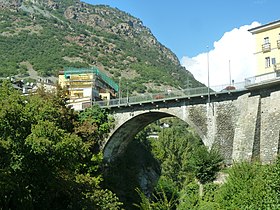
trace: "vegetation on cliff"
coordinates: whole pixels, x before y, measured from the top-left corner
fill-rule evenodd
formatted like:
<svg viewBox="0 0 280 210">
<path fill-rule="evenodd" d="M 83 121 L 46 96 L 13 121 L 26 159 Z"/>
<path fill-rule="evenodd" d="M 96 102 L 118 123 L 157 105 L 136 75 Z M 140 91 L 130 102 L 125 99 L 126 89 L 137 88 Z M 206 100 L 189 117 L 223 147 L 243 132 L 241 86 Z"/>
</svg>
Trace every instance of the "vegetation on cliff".
<svg viewBox="0 0 280 210">
<path fill-rule="evenodd" d="M 146 28 L 140 20 L 116 9 L 105 6 L 95 6 L 86 4 L 79 1 L 65 1 L 51 0 L 47 1 L 39 0 L 24 0 L 18 1 L 8 0 L 0 3 L 0 56 L 1 60 L 0 67 L 0 77 L 16 75 L 22 78 L 29 76 L 29 69 L 37 71 L 42 76 L 57 75 L 58 71 L 63 69 L 64 66 L 83 67 L 96 66 L 118 81 L 121 77 L 122 84 L 127 84 L 129 91 L 145 92 L 159 89 L 176 88 L 186 88 L 189 84 L 194 87 L 201 86 L 185 68 L 181 66 L 176 56 L 168 49 L 159 43 L 148 28 Z"/>
</svg>

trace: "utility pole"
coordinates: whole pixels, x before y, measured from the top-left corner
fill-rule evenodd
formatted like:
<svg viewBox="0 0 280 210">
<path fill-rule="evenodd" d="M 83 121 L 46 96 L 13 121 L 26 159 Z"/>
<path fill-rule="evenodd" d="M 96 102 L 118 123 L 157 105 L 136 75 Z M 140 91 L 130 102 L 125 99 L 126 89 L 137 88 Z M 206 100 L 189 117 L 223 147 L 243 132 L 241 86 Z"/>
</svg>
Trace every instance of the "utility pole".
<svg viewBox="0 0 280 210">
<path fill-rule="evenodd" d="M 229 78 L 230 84 L 229 82 L 230 86 L 232 85 L 231 74 L 231 62 L 230 64 L 231 61 L 229 59 Z"/>
<path fill-rule="evenodd" d="M 118 92 L 119 100 L 119 105 L 121 102 L 121 75 L 119 78 L 119 94 Z"/>
<path fill-rule="evenodd" d="M 128 82 L 127 82 L 126 86 L 127 84 L 126 89 L 127 87 L 126 91 L 127 89 L 127 95 L 126 93 L 127 97 L 127 104 L 129 102 L 128 91 Z"/>
<path fill-rule="evenodd" d="M 211 107 L 210 101 L 211 103 L 210 92 L 210 75 L 209 60 L 209 48 L 207 45 L 207 65 L 208 81 L 208 107 L 212 109 L 212 113 L 214 116 L 214 105 L 213 103 Z"/>
<path fill-rule="evenodd" d="M 207 66 L 208 80 L 208 102 L 210 106 L 210 78 L 208 77 L 210 77 L 209 73 L 210 75 L 209 68 L 209 48 L 207 45 Z"/>
</svg>

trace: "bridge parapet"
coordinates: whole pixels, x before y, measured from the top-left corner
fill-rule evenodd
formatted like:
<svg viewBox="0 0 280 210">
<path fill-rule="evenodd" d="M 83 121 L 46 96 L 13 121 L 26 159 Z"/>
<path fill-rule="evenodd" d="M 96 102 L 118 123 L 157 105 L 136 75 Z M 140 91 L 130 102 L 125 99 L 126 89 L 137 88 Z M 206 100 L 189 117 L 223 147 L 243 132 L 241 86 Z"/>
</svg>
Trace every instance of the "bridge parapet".
<svg viewBox="0 0 280 210">
<path fill-rule="evenodd" d="M 264 88 L 264 86 L 268 86 L 275 85 L 275 83 L 278 84 L 280 83 L 280 70 L 275 70 L 275 71 L 259 75 L 252 77 L 246 78 L 245 81 L 245 88 L 248 89 L 255 89 Z"/>
<path fill-rule="evenodd" d="M 163 102 L 169 100 L 178 100 L 187 98 L 200 97 L 204 97 L 208 96 L 208 90 L 210 95 L 216 95 L 223 94 L 226 92 L 230 93 L 231 92 L 235 92 L 244 91 L 245 89 L 245 82 L 239 82 L 241 83 L 229 84 L 222 85 L 216 86 L 214 86 L 208 89 L 208 87 L 188 88 L 188 89 L 173 91 L 169 91 L 154 93 L 149 93 L 136 96 L 128 96 L 124 98 L 121 98 L 104 101 L 99 101 L 93 102 L 93 103 L 105 108 L 125 106 L 139 104 L 151 103 L 156 102 Z"/>
</svg>

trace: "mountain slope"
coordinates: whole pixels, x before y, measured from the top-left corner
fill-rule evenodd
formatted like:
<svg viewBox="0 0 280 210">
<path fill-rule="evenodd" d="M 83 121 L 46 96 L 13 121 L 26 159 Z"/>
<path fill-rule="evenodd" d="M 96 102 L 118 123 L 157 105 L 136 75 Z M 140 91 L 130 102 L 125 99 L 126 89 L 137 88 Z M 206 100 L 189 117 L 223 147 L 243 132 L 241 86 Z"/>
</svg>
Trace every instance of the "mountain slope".
<svg viewBox="0 0 280 210">
<path fill-rule="evenodd" d="M 139 92 L 164 90 L 168 88 L 173 87 L 178 89 L 185 88 L 190 84 L 194 87 L 201 86 L 185 68 L 181 66 L 175 54 L 158 42 L 149 29 L 138 19 L 120 10 L 101 5 L 95 6 L 80 2 L 79 0 L 0 0 L 0 77 L 13 75 L 17 75 L 22 77 L 27 76 L 30 70 L 35 70 L 42 76 L 47 76 L 54 75 L 65 66 L 81 67 L 96 66 L 104 71 L 116 81 L 121 78 L 122 84 L 125 84 L 130 92 L 134 91 Z"/>
</svg>

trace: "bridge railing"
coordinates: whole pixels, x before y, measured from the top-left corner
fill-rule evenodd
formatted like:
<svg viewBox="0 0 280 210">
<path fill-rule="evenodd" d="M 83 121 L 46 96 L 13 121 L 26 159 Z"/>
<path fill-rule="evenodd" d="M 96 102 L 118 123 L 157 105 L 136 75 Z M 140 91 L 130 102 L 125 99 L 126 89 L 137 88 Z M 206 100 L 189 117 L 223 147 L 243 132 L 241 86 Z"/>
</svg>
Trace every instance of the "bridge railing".
<svg viewBox="0 0 280 210">
<path fill-rule="evenodd" d="M 100 101 L 93 102 L 93 104 L 97 104 L 102 107 L 127 106 L 125 105 L 128 105 L 139 104 L 152 102 L 168 100 L 199 96 L 208 95 L 208 87 L 199 87 L 195 88 L 190 88 L 181 90 L 171 91 L 164 91 L 156 93 L 149 93 L 136 96 L 132 96 L 121 98 L 108 100 Z M 239 82 L 241 83 L 227 84 L 216 86 L 214 86 L 209 89 L 209 93 L 212 95 L 213 94 L 217 94 L 225 92 L 229 92 L 240 91 L 245 89 L 245 82 Z"/>
<path fill-rule="evenodd" d="M 245 85 L 247 86 L 254 85 L 259 83 L 266 82 L 273 80 L 280 77 L 280 71 L 276 71 L 272 72 L 259 75 L 252 77 L 246 78 L 245 81 Z"/>
</svg>

